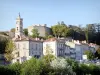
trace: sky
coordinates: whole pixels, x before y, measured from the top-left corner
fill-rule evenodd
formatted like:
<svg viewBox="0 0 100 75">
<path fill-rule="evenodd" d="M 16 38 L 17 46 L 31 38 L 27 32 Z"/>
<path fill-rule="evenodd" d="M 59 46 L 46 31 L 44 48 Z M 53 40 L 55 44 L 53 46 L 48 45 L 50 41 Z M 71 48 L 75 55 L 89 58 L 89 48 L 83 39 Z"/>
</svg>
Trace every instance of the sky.
<svg viewBox="0 0 100 75">
<path fill-rule="evenodd" d="M 0 31 L 6 31 L 12 29 L 10 28 L 15 28 L 16 18 L 16 16 L 17 18 L 19 11 L 22 18 L 23 18 L 23 22 L 24 28 L 28 28 L 26 27 L 36 24 L 47 24 L 48 28 L 49 27 L 53 25 L 57 24 L 58 21 L 64 21 L 68 26 L 69 24 L 76 25 L 80 25 L 85 26 L 87 24 L 96 23 L 100 23 L 100 0 L 0 0 Z"/>
</svg>

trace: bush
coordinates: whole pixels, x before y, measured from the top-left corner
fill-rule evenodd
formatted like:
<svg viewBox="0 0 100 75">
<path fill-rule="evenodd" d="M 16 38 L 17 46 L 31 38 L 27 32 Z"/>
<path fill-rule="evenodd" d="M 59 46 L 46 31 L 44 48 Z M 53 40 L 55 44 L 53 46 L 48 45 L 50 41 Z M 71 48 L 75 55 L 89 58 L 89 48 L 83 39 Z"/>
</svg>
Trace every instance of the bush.
<svg viewBox="0 0 100 75">
<path fill-rule="evenodd" d="M 93 75 L 97 75 L 100 74 L 100 66 L 97 66 L 93 64 L 90 64 L 89 66 L 91 74 Z"/>
<path fill-rule="evenodd" d="M 54 70 L 56 75 L 64 75 L 68 74 L 69 75 L 73 75 L 73 71 L 71 66 L 69 65 L 68 64 L 64 58 L 58 58 L 54 59 L 51 63 L 52 70 L 53 68 Z"/>
<path fill-rule="evenodd" d="M 72 59 L 68 59 L 70 58 L 66 59 L 66 60 L 68 64 L 69 65 L 73 68 L 71 69 L 77 74 L 75 75 L 80 75 L 79 67 L 79 63 L 76 61 Z"/>
<path fill-rule="evenodd" d="M 34 58 L 33 58 L 29 60 L 24 63 L 23 62 L 23 67 L 21 71 L 22 71 L 21 75 L 40 75 L 42 71 L 43 67 L 42 69 L 43 64 L 41 60 Z"/>
<path fill-rule="evenodd" d="M 96 66 L 95 64 L 88 64 L 90 65 L 84 64 L 80 64 L 77 62 L 71 59 L 67 59 L 67 62 L 66 59 L 62 58 L 56 58 L 52 60 L 51 61 L 49 65 L 46 63 L 45 64 L 44 58 L 40 59 L 32 58 L 31 59 L 24 62 L 22 64 L 18 63 L 11 64 L 7 66 L 0 66 L 0 73 L 3 75 L 98 75 L 100 72 L 100 66 Z"/>
<path fill-rule="evenodd" d="M 10 69 L 6 66 L 0 66 L 0 74 L 5 75 L 16 75 L 15 71 Z"/>
<path fill-rule="evenodd" d="M 19 63 L 15 63 L 10 65 L 7 67 L 15 72 L 15 75 L 20 75 L 21 71 L 21 64 Z"/>
</svg>

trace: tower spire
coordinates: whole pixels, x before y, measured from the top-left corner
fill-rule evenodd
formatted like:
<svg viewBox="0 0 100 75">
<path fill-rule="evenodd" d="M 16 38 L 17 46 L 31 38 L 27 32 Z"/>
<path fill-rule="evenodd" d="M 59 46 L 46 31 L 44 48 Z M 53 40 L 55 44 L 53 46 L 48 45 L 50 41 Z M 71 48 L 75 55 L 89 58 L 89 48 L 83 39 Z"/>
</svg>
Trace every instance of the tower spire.
<svg viewBox="0 0 100 75">
<path fill-rule="evenodd" d="M 18 13 L 18 17 L 16 19 L 16 26 L 15 37 L 17 38 L 22 36 L 23 34 L 23 19 L 20 17 L 20 13 Z"/>
<path fill-rule="evenodd" d="M 20 11 L 19 13 L 19 18 L 20 16 Z"/>
</svg>

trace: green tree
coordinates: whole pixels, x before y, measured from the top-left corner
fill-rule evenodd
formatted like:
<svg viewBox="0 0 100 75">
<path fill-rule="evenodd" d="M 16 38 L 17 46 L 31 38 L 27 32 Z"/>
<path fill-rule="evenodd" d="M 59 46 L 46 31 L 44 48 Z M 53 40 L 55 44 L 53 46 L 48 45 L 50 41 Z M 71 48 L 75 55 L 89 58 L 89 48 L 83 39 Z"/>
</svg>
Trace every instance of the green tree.
<svg viewBox="0 0 100 75">
<path fill-rule="evenodd" d="M 15 32 L 15 28 L 13 28 L 9 31 L 14 32 Z"/>
<path fill-rule="evenodd" d="M 66 36 L 74 37 L 73 36 L 74 30 L 70 28 L 69 29 L 68 27 L 66 32 L 67 32 Z"/>
<path fill-rule="evenodd" d="M 46 39 L 53 38 L 53 36 L 48 34 L 46 31 L 45 36 Z"/>
<path fill-rule="evenodd" d="M 88 33 L 89 33 L 87 28 L 86 30 L 85 28 L 85 35 L 87 43 L 88 43 L 88 35 L 89 37 Z"/>
<path fill-rule="evenodd" d="M 80 74 L 78 75 L 89 75 L 90 73 L 90 69 L 88 65 L 84 64 L 79 64 L 79 66 L 80 70 L 79 68 Z"/>
<path fill-rule="evenodd" d="M 61 25 L 66 25 L 63 20 L 62 22 L 61 20 Z"/>
<path fill-rule="evenodd" d="M 22 71 L 21 75 L 40 75 L 41 74 L 43 69 L 43 66 L 44 62 L 43 64 L 42 60 L 34 58 L 31 58 L 31 59 L 27 61 L 22 64 L 23 66 L 21 71 Z"/>
<path fill-rule="evenodd" d="M 23 29 L 24 34 L 27 36 L 28 36 L 28 29 L 26 28 L 27 29 Z"/>
<path fill-rule="evenodd" d="M 53 37 L 52 35 L 48 35 L 48 39 L 50 38 L 54 38 Z"/>
<path fill-rule="evenodd" d="M 14 71 L 7 66 L 1 65 L 0 66 L 0 73 L 3 75 L 16 75 L 15 71 Z"/>
<path fill-rule="evenodd" d="M 39 34 L 37 29 L 32 29 L 32 37 L 35 38 L 39 37 Z"/>
<path fill-rule="evenodd" d="M 66 37 L 67 33 L 67 26 L 65 24 L 61 23 L 61 25 L 59 22 L 58 24 L 51 27 L 53 34 L 55 37 Z"/>
<path fill-rule="evenodd" d="M 20 75 L 21 73 L 21 68 L 22 68 L 20 63 L 15 63 L 8 65 L 8 68 L 13 71 L 16 73 L 13 75 Z"/>
<path fill-rule="evenodd" d="M 95 58 L 100 59 L 100 48 L 98 48 L 95 53 Z"/>
<path fill-rule="evenodd" d="M 68 64 L 64 58 L 57 58 L 53 60 L 50 64 L 50 66 L 54 69 L 55 73 L 55 75 L 73 75 L 73 71 L 71 66 Z"/>
<path fill-rule="evenodd" d="M 0 34 L 0 54 L 4 54 L 5 52 L 6 45 L 8 41 L 8 37 L 4 35 Z"/>
<path fill-rule="evenodd" d="M 87 50 L 83 53 L 86 55 L 87 55 L 87 59 L 91 60 L 94 59 L 94 54 L 91 52 L 93 51 Z"/>
<path fill-rule="evenodd" d="M 46 63 L 50 64 L 51 61 L 55 58 L 53 54 L 52 55 L 53 52 L 50 46 L 48 45 L 47 44 L 45 49 L 46 55 L 43 57 Z"/>
<path fill-rule="evenodd" d="M 4 54 L 7 61 L 11 61 L 14 57 L 13 52 L 16 48 L 15 49 L 15 45 L 12 40 L 9 40 L 7 43 L 5 51 L 5 54 Z"/>
<path fill-rule="evenodd" d="M 97 50 L 98 54 L 100 54 L 100 46 Z"/>
</svg>

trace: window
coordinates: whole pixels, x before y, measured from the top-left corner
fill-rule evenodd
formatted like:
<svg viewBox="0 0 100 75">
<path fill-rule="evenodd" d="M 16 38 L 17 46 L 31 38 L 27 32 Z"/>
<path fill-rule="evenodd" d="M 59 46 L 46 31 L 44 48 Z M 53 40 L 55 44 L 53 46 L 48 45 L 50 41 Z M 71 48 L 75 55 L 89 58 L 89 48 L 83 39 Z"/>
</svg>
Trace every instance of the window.
<svg viewBox="0 0 100 75">
<path fill-rule="evenodd" d="M 20 36 L 18 34 L 18 38 L 20 38 Z"/>
<path fill-rule="evenodd" d="M 35 58 L 39 58 L 41 56 L 39 55 L 34 55 Z"/>
<path fill-rule="evenodd" d="M 18 50 L 19 48 L 19 42 L 18 44 Z"/>
<path fill-rule="evenodd" d="M 23 47 L 24 50 L 26 48 L 26 44 L 24 42 Z"/>
<path fill-rule="evenodd" d="M 17 26 L 17 30 L 18 32 L 18 28 Z"/>
<path fill-rule="evenodd" d="M 32 51 L 32 54 L 34 54 L 34 51 Z"/>
<path fill-rule="evenodd" d="M 32 44 L 32 49 L 34 49 L 34 44 Z"/>
<path fill-rule="evenodd" d="M 37 49 L 37 43 L 36 45 L 36 51 Z"/>
<path fill-rule="evenodd" d="M 20 23 L 18 22 L 17 20 L 16 24 Z"/>
<path fill-rule="evenodd" d="M 19 59 L 17 59 L 17 62 L 19 62 Z"/>
<path fill-rule="evenodd" d="M 19 57 L 19 52 L 15 53 L 17 54 L 17 57 Z"/>
</svg>

